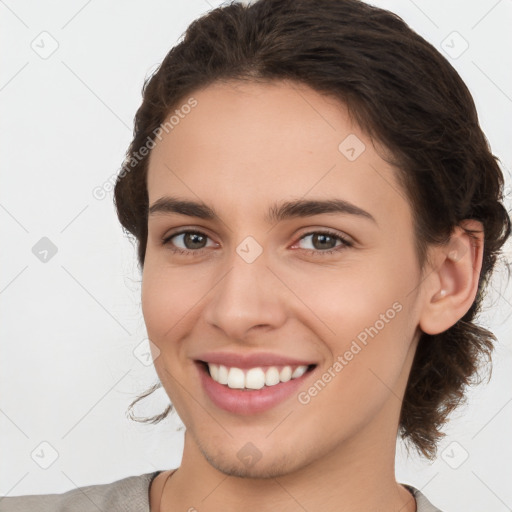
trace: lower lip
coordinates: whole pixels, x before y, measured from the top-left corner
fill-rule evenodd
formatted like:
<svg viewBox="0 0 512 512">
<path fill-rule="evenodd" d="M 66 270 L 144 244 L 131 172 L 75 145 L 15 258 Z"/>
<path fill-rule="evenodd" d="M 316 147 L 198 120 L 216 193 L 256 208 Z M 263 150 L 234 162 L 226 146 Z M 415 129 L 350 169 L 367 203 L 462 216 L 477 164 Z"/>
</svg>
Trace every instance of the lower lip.
<svg viewBox="0 0 512 512">
<path fill-rule="evenodd" d="M 257 390 L 250 390 L 232 389 L 213 380 L 209 374 L 207 368 L 201 363 L 195 363 L 198 368 L 202 385 L 205 392 L 212 402 L 220 408 L 233 413 L 241 415 L 248 415 L 260 413 L 268 410 L 285 400 L 295 393 L 308 377 L 314 372 L 314 368 L 298 378 Z"/>
</svg>

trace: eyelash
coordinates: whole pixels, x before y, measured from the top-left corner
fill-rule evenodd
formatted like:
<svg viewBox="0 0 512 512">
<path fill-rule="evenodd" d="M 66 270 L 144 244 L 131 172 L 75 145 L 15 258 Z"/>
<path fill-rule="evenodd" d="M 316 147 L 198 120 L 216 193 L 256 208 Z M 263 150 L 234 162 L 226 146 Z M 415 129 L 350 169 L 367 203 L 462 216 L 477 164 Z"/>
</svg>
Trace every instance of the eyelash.
<svg viewBox="0 0 512 512">
<path fill-rule="evenodd" d="M 326 230 L 315 231 L 309 232 L 301 236 L 298 240 L 299 241 L 308 236 L 316 234 L 328 235 L 341 241 L 340 245 L 332 249 L 323 250 L 311 249 L 300 249 L 313 256 L 322 256 L 337 253 L 346 248 L 354 246 L 352 245 L 354 244 L 334 231 Z M 162 245 L 168 245 L 170 250 L 175 253 L 187 256 L 196 256 L 201 254 L 207 248 L 196 249 L 198 250 L 184 249 L 171 246 L 170 242 L 174 237 L 185 234 L 197 234 L 209 238 L 207 235 L 199 231 L 193 230 L 187 230 L 171 234 L 162 240 Z"/>
</svg>

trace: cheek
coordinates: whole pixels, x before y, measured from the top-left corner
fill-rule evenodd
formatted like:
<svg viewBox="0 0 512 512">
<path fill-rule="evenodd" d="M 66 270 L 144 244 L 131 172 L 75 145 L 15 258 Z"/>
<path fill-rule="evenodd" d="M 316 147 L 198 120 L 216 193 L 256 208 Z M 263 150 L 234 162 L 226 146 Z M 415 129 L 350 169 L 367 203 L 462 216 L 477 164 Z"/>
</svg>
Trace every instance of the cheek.
<svg viewBox="0 0 512 512">
<path fill-rule="evenodd" d="M 315 412 L 307 416 L 310 429 L 315 427 L 315 418 L 328 414 L 323 423 L 326 436 L 344 435 L 349 436 L 365 425 L 382 407 L 389 400 L 394 401 L 393 395 L 400 396 L 408 356 L 414 333 L 412 317 L 414 313 L 411 301 L 406 299 L 410 281 L 405 267 L 401 275 L 368 269 L 361 272 L 339 272 L 335 279 L 333 272 L 328 280 L 320 272 L 303 282 L 302 296 L 310 298 L 307 304 L 317 317 L 315 331 L 329 353 L 329 357 L 313 388 L 303 389 L 303 403 L 312 400 L 306 407 Z M 314 285 L 315 293 L 305 295 L 307 288 Z"/>
<path fill-rule="evenodd" d="M 148 337 L 152 342 L 151 346 L 154 368 L 171 402 L 181 418 L 187 422 L 191 421 L 187 409 L 187 405 L 190 399 L 177 382 L 184 382 L 190 368 L 181 364 L 184 359 L 183 350 L 183 344 L 178 342 L 181 336 L 192 328 L 192 322 L 194 322 L 193 307 L 205 293 L 195 287 L 190 287 L 190 277 L 181 269 L 170 270 L 147 257 L 143 272 L 141 292 L 141 302 L 143 315 Z"/>
<path fill-rule="evenodd" d="M 159 324 L 166 318 L 168 309 L 166 302 L 166 298 L 162 293 L 164 287 L 161 279 L 158 279 L 158 275 L 153 270 L 146 256 L 146 260 L 142 278 L 141 301 L 142 311 L 149 337 L 152 341 L 158 344 L 157 338 L 155 335 L 159 329 Z"/>
<path fill-rule="evenodd" d="M 173 280 L 170 273 L 162 268 L 147 261 L 144 268 L 142 279 L 141 299 L 143 316 L 150 339 L 158 344 L 173 325 L 177 323 L 179 319 L 185 316 L 186 312 L 186 296 L 188 288 L 179 282 L 178 273 Z"/>
<path fill-rule="evenodd" d="M 400 370 L 414 334 L 413 294 L 410 293 L 417 278 L 413 259 L 404 254 L 402 259 L 398 260 L 390 251 L 390 256 L 370 258 L 363 264 L 351 264 L 346 267 L 332 268 L 319 268 L 301 278 L 295 280 L 297 296 L 304 297 L 309 310 L 314 313 L 317 336 L 325 342 L 333 360 L 346 354 L 346 359 L 356 360 L 365 365 L 366 375 L 369 367 L 378 368 L 386 367 L 384 373 Z"/>
</svg>

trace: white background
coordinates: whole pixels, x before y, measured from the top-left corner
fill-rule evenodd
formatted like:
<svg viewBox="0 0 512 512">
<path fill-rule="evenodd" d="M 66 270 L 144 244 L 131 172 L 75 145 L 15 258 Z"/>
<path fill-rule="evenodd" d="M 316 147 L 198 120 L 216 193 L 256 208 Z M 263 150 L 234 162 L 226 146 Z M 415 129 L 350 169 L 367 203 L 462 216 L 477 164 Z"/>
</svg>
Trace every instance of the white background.
<svg viewBox="0 0 512 512">
<path fill-rule="evenodd" d="M 134 247 L 123 234 L 112 203 L 112 192 L 101 201 L 92 196 L 93 189 L 111 181 L 118 171 L 131 138 L 133 116 L 140 103 L 143 79 L 155 69 L 192 20 L 221 3 L 204 1 L 111 1 L 85 0 L 36 2 L 1 0 L 0 9 L 1 74 L 0 78 L 2 179 L 0 191 L 1 250 L 0 255 L 0 496 L 62 492 L 80 486 L 102 483 L 180 465 L 183 436 L 178 418 L 172 417 L 155 426 L 136 423 L 125 417 L 129 402 L 158 380 L 153 367 L 142 364 L 132 352 L 146 337 L 140 305 L 140 280 Z M 397 479 L 420 488 L 439 508 L 451 512 L 504 512 L 512 509 L 512 429 L 512 294 L 503 275 L 493 282 L 494 291 L 483 319 L 499 337 L 491 381 L 471 391 L 468 405 L 455 414 L 433 465 L 398 448 Z M 461 0 L 385 0 L 377 4 L 395 12 L 446 55 L 466 81 L 479 109 L 481 124 L 507 176 L 510 209 L 512 89 L 511 40 L 512 4 L 510 0 L 465 1 Z M 136 407 L 138 416 L 160 414 L 169 401 L 161 389 Z M 42 237 L 50 238 L 58 252 L 44 264 L 31 251 Z M 58 43 L 56 52 L 44 59 L 31 47 L 47 52 Z M 39 466 L 50 463 L 54 450 L 59 456 L 47 470 Z"/>
</svg>

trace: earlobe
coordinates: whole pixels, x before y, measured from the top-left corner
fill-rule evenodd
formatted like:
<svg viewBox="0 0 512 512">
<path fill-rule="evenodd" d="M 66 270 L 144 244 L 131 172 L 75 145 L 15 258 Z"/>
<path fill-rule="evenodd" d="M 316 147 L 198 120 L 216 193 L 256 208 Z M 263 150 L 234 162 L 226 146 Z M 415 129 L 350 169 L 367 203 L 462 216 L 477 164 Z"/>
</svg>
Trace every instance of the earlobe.
<svg viewBox="0 0 512 512">
<path fill-rule="evenodd" d="M 438 334 L 448 329 L 464 316 L 474 302 L 478 288 L 478 283 L 482 264 L 484 237 L 482 224 L 475 220 L 465 220 L 453 231 L 449 243 L 441 247 L 434 247 L 432 260 L 436 264 L 424 282 L 424 303 L 419 325 L 422 331 L 428 334 Z M 471 231 L 472 235 L 468 234 L 465 230 Z"/>
</svg>

